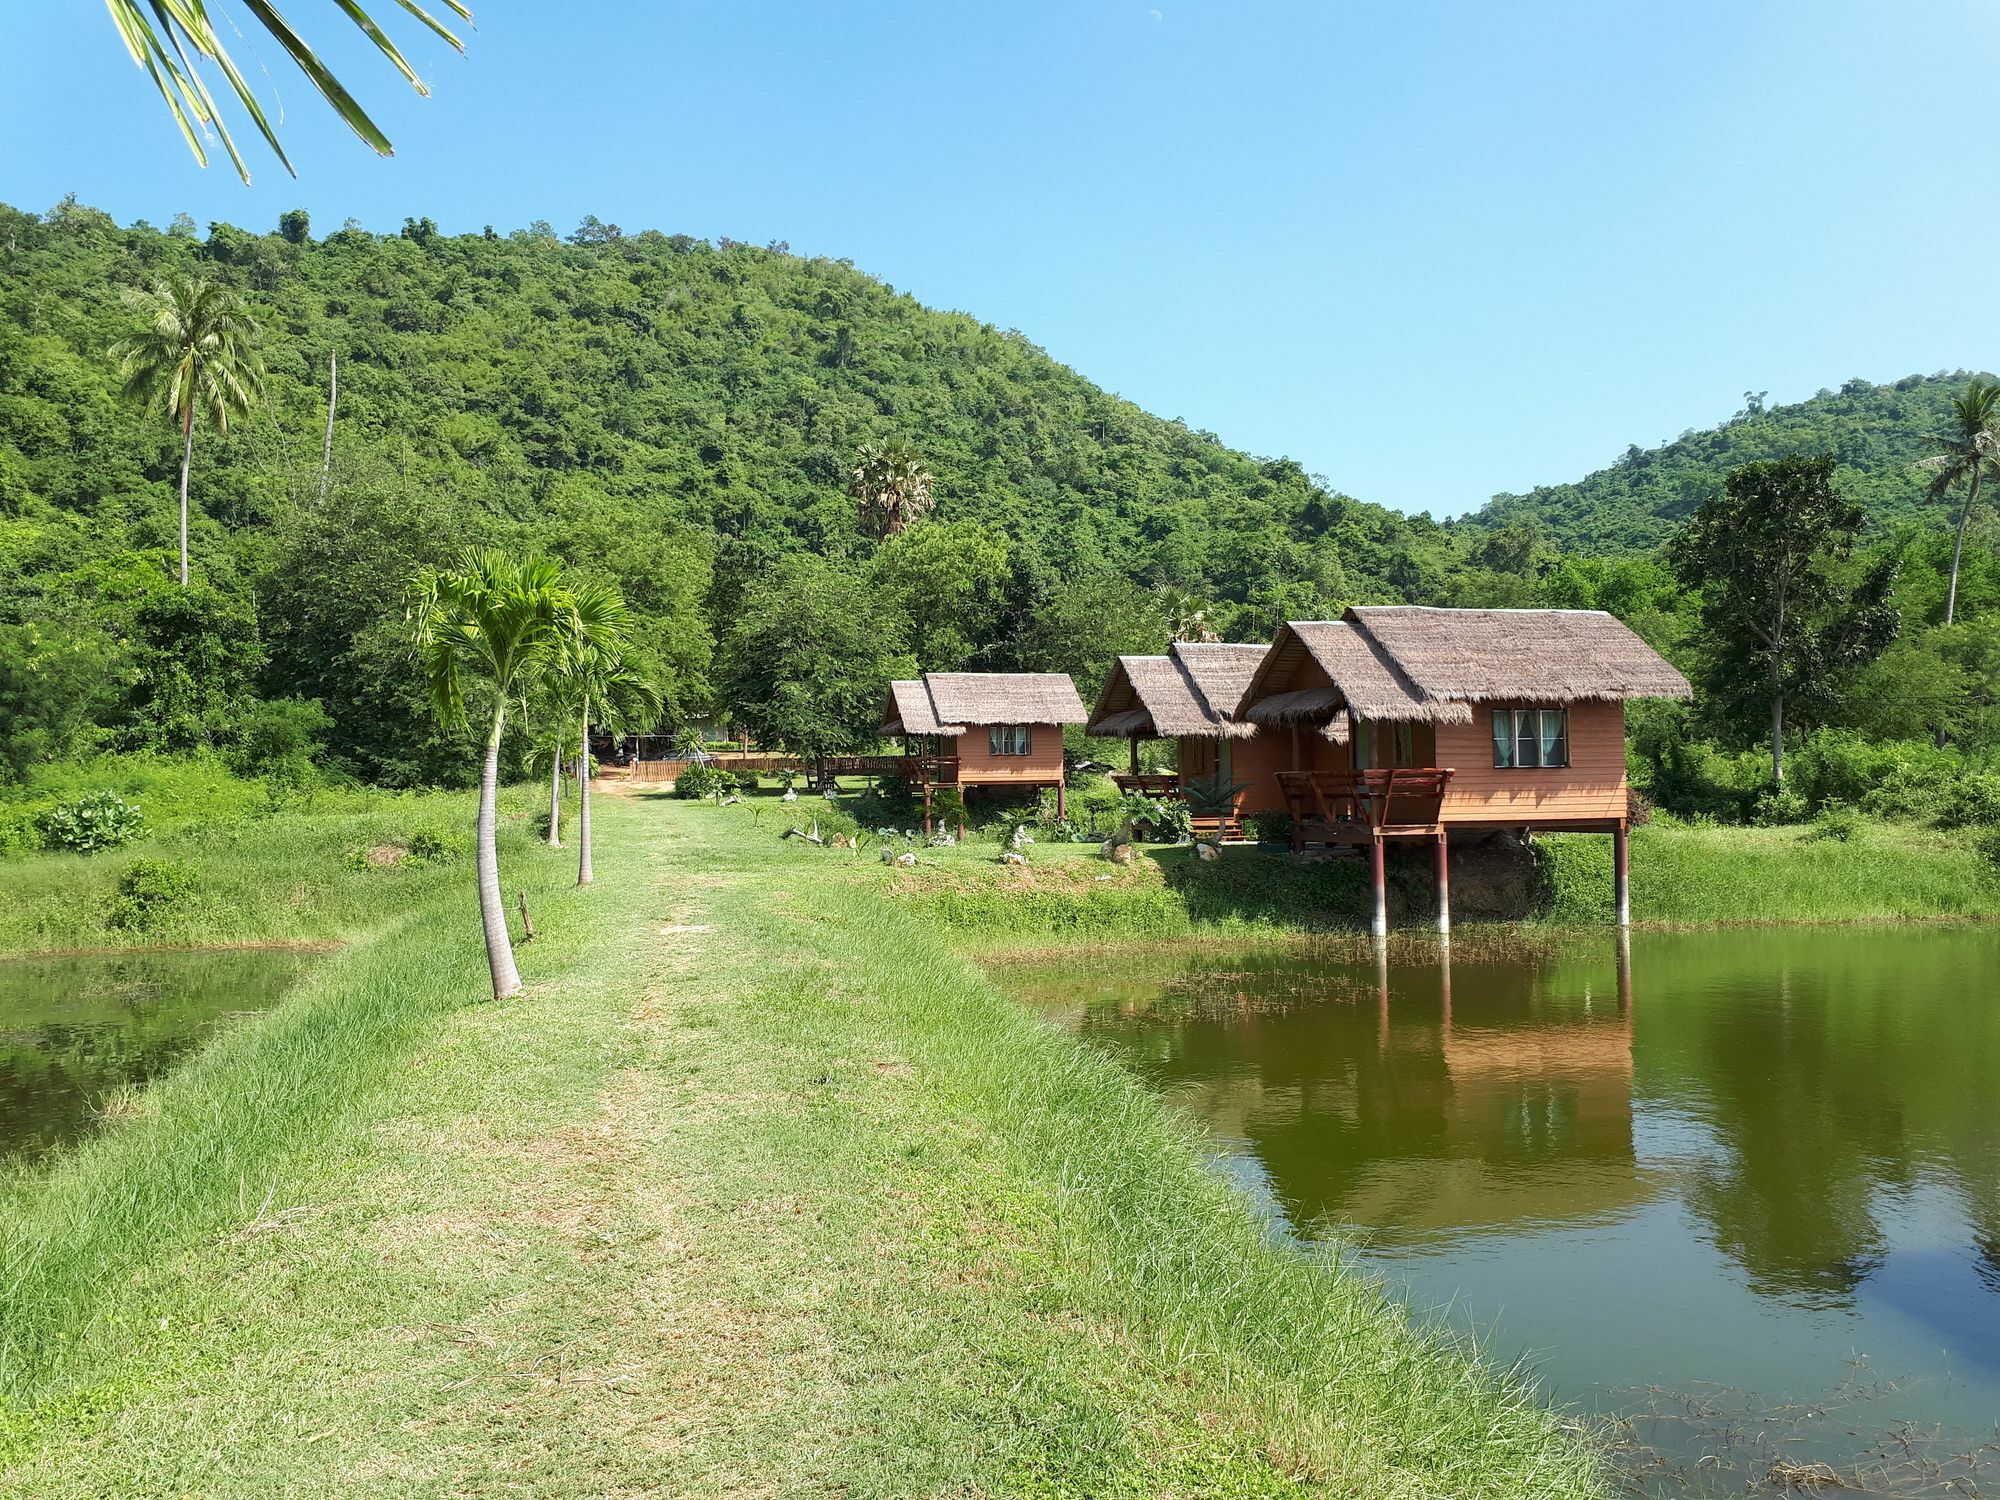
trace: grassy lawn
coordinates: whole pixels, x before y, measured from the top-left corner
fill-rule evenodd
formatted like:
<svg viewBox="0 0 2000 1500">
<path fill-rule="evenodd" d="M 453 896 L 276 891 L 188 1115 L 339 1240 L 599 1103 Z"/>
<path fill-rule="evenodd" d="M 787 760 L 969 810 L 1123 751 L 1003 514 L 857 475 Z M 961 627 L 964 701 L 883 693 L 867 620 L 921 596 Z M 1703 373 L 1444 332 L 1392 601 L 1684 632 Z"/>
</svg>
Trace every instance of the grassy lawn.
<svg viewBox="0 0 2000 1500">
<path fill-rule="evenodd" d="M 1013 876 L 965 849 L 905 871 L 779 838 L 752 810 L 604 798 L 597 887 L 568 887 L 568 859 L 510 834 L 507 885 L 528 890 L 543 936 L 522 954 L 529 993 L 501 1006 L 478 1000 L 484 982 L 466 864 L 337 872 L 309 901 L 319 931 L 354 938 L 273 1012 L 246 1021 L 153 1090 L 132 1118 L 0 1201 L 0 1344 L 9 1403 L 0 1422 L 0 1487 L 21 1494 L 767 1495 L 1589 1496 L 1599 1484 L 1578 1435 L 1510 1386 L 1408 1327 L 1393 1305 L 1333 1263 L 1278 1249 L 1203 1164 L 1197 1143 L 1116 1067 L 1018 1009 L 940 938 L 923 894 Z M 219 893 L 232 859 L 302 882 L 357 830 L 291 838 L 279 817 L 239 848 L 186 856 Z M 1066 900 L 1157 906 L 1165 865 L 1114 874 L 1064 852 L 1033 867 Z M 1270 923 L 1257 866 L 1231 920 Z M 244 888 L 246 932 L 269 931 L 279 907 Z M 76 936 L 46 916 L 14 931 Z M 0 882 L 54 877 L 11 865 Z M 221 904 L 202 930 L 225 935 Z"/>
</svg>

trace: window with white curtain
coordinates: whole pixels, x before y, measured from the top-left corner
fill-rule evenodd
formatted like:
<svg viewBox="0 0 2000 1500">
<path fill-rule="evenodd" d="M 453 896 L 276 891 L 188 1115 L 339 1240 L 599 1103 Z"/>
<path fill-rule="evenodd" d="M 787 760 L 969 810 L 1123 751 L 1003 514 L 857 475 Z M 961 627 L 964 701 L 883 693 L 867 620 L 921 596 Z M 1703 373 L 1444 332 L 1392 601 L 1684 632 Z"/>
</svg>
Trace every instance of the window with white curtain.
<svg viewBox="0 0 2000 1500">
<path fill-rule="evenodd" d="M 1023 724 L 989 726 L 989 753 L 996 756 L 1007 755 L 1027 756 L 1030 752 L 1031 739 L 1030 726 Z"/>
<path fill-rule="evenodd" d="M 1569 749 L 1566 708 L 1503 708 L 1494 710 L 1492 720 L 1493 763 L 1496 768 L 1511 769 L 1561 768 L 1569 766 Z"/>
</svg>

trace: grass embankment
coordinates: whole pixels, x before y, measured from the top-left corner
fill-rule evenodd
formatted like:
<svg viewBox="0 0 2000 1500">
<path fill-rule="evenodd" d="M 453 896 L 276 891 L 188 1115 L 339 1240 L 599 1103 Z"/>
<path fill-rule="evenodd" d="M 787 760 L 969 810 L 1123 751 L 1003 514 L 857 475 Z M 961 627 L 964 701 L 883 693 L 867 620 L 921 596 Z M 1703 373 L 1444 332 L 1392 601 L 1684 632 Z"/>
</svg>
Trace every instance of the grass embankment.
<svg viewBox="0 0 2000 1500">
<path fill-rule="evenodd" d="M 1008 946 L 1023 940 L 1271 936 L 1362 928 L 1368 901 L 1365 868 L 1357 856 L 1305 862 L 1279 852 L 1231 846 L 1217 862 L 1198 862 L 1187 848 L 1148 848 L 1130 870 L 1110 866 L 1088 845 L 1037 845 L 1030 867 L 1001 867 L 994 844 L 921 851 L 914 870 L 887 870 L 869 850 L 850 860 L 847 878 L 893 895 L 974 950 Z M 2000 870 L 1972 836 L 1901 824 L 1865 824 L 1846 842 L 1814 837 L 1811 828 L 1700 827 L 1662 823 L 1635 830 L 1631 853 L 1633 918 L 1642 926 L 2000 917 Z M 1452 884 L 1454 922 L 1608 923 L 1613 917 L 1612 849 L 1606 835 L 1541 835 L 1530 852 L 1510 844 L 1454 844 Z M 1436 911 L 1429 847 L 1393 849 L 1389 864 L 1391 925 L 1428 928 Z"/>
<path fill-rule="evenodd" d="M 1489 1374 L 1410 1330 L 1392 1305 L 1330 1263 L 1273 1247 L 1244 1204 L 1205 1170 L 1197 1143 L 1117 1067 L 1012 1005 L 869 871 L 752 826 L 742 810 L 605 800 L 598 887 L 558 896 L 558 859 L 517 847 L 510 880 L 541 893 L 543 938 L 524 952 L 528 994 L 483 1005 L 476 929 L 442 887 L 395 927 L 333 955 L 301 991 L 150 1091 L 148 1112 L 89 1145 L 0 1209 L 13 1466 L 0 1482 L 42 1496 L 150 1493 L 1089 1495 L 1591 1495 L 1598 1480 L 1574 1434 Z"/>
</svg>

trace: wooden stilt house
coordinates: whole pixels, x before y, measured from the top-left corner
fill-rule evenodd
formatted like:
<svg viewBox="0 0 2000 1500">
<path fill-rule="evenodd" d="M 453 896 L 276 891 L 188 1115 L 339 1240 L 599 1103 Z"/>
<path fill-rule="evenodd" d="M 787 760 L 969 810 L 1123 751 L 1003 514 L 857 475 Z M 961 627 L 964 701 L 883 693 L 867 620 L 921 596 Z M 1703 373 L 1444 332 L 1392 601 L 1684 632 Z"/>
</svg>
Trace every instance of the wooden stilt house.
<svg viewBox="0 0 2000 1500">
<path fill-rule="evenodd" d="M 1060 817 L 1067 811 L 1062 726 L 1083 723 L 1087 716 L 1070 676 L 1057 673 L 926 673 L 922 678 L 891 682 L 882 730 L 885 737 L 903 740 L 905 777 L 922 798 L 928 832 L 933 799 L 940 787 L 1055 788 Z"/>
<path fill-rule="evenodd" d="M 1452 828 L 1605 831 L 1614 837 L 1618 921 L 1629 922 L 1627 836 L 1629 825 L 1623 703 L 1634 697 L 1686 697 L 1687 680 L 1626 626 L 1605 612 L 1565 610 L 1465 610 L 1394 606 L 1349 609 L 1339 621 L 1291 622 L 1282 628 L 1236 706 L 1235 716 L 1289 741 L 1289 766 L 1275 775 L 1300 840 L 1356 844 L 1371 854 L 1375 932 L 1386 932 L 1385 841 L 1430 841 L 1436 849 L 1440 931 L 1449 931 L 1447 847 Z"/>
<path fill-rule="evenodd" d="M 1120 656 L 1101 693 L 1087 731 L 1092 735 L 1129 740 L 1130 770 L 1113 776 L 1118 785 L 1154 796 L 1186 796 L 1191 783 L 1210 782 L 1222 788 L 1241 785 L 1227 810 L 1197 815 L 1197 832 L 1235 836 L 1240 818 L 1253 813 L 1280 810 L 1285 805 L 1274 773 L 1290 767 L 1288 737 L 1260 731 L 1258 726 L 1235 717 L 1235 708 L 1269 648 L 1260 644 L 1174 642 L 1164 656 Z M 1143 740 L 1172 740 L 1176 747 L 1176 770 L 1146 775 L 1140 771 L 1140 745 Z"/>
</svg>

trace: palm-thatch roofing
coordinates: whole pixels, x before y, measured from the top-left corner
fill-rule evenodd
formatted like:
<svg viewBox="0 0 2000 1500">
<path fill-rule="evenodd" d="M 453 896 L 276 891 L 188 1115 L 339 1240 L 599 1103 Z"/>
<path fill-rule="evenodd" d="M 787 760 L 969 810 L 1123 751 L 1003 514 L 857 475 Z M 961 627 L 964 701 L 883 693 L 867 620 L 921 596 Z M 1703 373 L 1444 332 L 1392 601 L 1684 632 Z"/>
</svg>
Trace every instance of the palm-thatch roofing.
<svg viewBox="0 0 2000 1500">
<path fill-rule="evenodd" d="M 1681 698 L 1692 695 L 1688 680 L 1625 624 L 1604 611 L 1541 609 L 1450 609 L 1398 606 L 1353 608 L 1346 612 L 1430 698 L 1465 701 L 1618 701 L 1638 697 Z"/>
<path fill-rule="evenodd" d="M 1255 733 L 1254 727 L 1234 718 L 1232 710 L 1267 648 L 1261 645 L 1175 642 L 1166 656 L 1120 656 L 1099 698 L 1089 724 L 1089 733 L 1109 737 L 1192 738 L 1238 738 Z"/>
<path fill-rule="evenodd" d="M 964 724 L 947 724 L 940 721 L 929 693 L 921 680 L 895 680 L 889 684 L 889 701 L 882 728 L 884 735 L 895 737 L 920 735 L 954 737 L 965 732 Z"/>
<path fill-rule="evenodd" d="M 1468 723 L 1473 703 L 1495 700 L 1542 702 L 1617 701 L 1632 697 L 1686 697 L 1691 691 L 1686 679 L 1623 624 L 1602 611 L 1473 609 L 1386 606 L 1350 608 L 1340 621 L 1292 622 L 1283 627 L 1237 704 L 1237 716 L 1262 725 L 1325 724 L 1327 737 L 1341 740 L 1347 729 L 1342 709 L 1363 720 Z M 1290 687 L 1308 660 L 1324 673 L 1328 686 Z"/>
<path fill-rule="evenodd" d="M 928 673 L 920 680 L 892 681 L 882 732 L 891 735 L 936 735 L 951 737 L 964 734 L 969 727 L 999 724 L 1081 724 L 1088 718 L 1070 676 L 1059 673 Z"/>
</svg>

